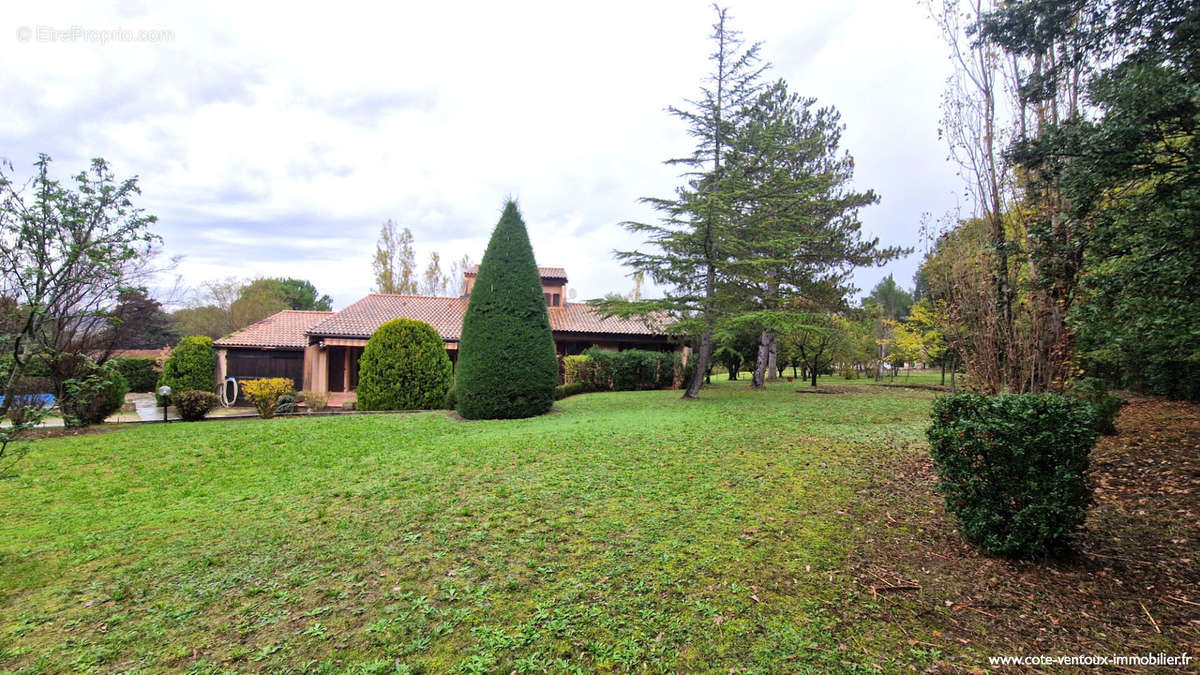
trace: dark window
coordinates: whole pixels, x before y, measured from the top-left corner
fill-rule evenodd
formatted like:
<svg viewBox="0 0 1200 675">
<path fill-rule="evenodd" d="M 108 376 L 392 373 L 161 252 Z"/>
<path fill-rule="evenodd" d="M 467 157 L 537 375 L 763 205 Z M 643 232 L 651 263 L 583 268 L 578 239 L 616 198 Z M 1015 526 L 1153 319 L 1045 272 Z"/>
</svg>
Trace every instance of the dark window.
<svg viewBox="0 0 1200 675">
<path fill-rule="evenodd" d="M 547 293 L 544 293 L 545 301 L 548 307 L 549 305 L 550 307 L 552 301 L 551 294 Z"/>
<path fill-rule="evenodd" d="M 556 307 L 560 305 L 560 294 L 555 293 L 554 295 L 553 293 L 553 306 L 555 306 Z"/>
</svg>

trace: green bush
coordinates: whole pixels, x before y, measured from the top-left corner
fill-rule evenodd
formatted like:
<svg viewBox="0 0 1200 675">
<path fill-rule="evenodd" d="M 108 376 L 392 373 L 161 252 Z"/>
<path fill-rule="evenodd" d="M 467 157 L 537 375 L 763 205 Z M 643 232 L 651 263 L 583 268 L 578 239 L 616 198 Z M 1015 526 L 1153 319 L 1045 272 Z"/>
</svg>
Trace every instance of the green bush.
<svg viewBox="0 0 1200 675">
<path fill-rule="evenodd" d="M 1111 435 L 1116 433 L 1115 421 L 1123 403 L 1121 397 L 1109 391 L 1104 382 L 1098 378 L 1088 377 L 1077 380 L 1073 385 L 1069 393 L 1071 397 L 1086 402 L 1091 406 L 1094 417 L 1094 423 L 1093 428 L 1098 432 L 1105 435 Z"/>
<path fill-rule="evenodd" d="M 302 391 L 300 396 L 306 408 L 312 411 L 321 411 L 326 409 L 328 405 L 328 393 L 315 391 Z"/>
<path fill-rule="evenodd" d="M 124 357 L 110 360 L 121 374 L 122 373 L 129 385 L 130 391 L 142 393 L 147 392 L 153 392 L 156 388 L 159 375 L 156 359 L 143 357 Z"/>
<path fill-rule="evenodd" d="M 1061 552 L 1073 532 L 1083 523 L 1092 495 L 1085 476 L 1091 450 L 1097 438 L 1089 405 L 1054 394 L 982 396 L 969 393 L 938 398 L 933 405 L 933 424 L 927 432 L 939 480 L 938 491 L 944 495 L 947 511 L 958 519 L 964 537 L 994 554 L 1012 557 L 1038 557 Z"/>
<path fill-rule="evenodd" d="M 295 414 L 299 409 L 300 397 L 294 392 L 290 392 L 280 395 L 276 402 L 276 406 L 274 412 L 276 414 Z"/>
<path fill-rule="evenodd" d="M 252 401 L 260 417 L 264 419 L 272 418 L 278 410 L 282 399 L 286 396 L 290 397 L 294 387 L 293 381 L 289 378 L 262 378 L 250 380 L 244 380 L 240 382 L 241 391 L 246 398 Z M 294 412 L 294 398 L 291 402 Z"/>
<path fill-rule="evenodd" d="M 452 383 L 447 392 L 443 407 L 448 410 L 456 410 L 457 403 L 456 398 L 456 385 Z"/>
<path fill-rule="evenodd" d="M 572 355 L 563 357 L 564 383 L 568 385 L 573 384 L 585 384 L 594 387 L 596 363 L 587 355 Z"/>
<path fill-rule="evenodd" d="M 566 384 L 556 387 L 555 396 L 555 400 L 560 400 L 567 397 L 592 391 L 591 387 L 584 383 L 574 383 L 570 384 Z"/>
<path fill-rule="evenodd" d="M 675 386 L 683 371 L 681 358 L 673 353 L 633 349 L 619 352 L 591 348 L 584 353 L 594 364 L 594 383 L 596 388 L 602 390 L 625 391 L 662 388 L 670 388 Z"/>
<path fill-rule="evenodd" d="M 157 387 L 170 386 L 173 392 L 192 391 L 209 391 L 214 389 L 216 361 L 211 338 L 203 336 L 183 337 L 164 364 L 162 372 L 157 381 Z M 159 396 L 159 406 L 164 404 Z"/>
<path fill-rule="evenodd" d="M 219 399 L 216 394 L 203 391 L 188 390 L 172 396 L 172 400 L 182 419 L 186 421 L 201 421 L 205 416 L 219 405 Z"/>
<path fill-rule="evenodd" d="M 108 363 L 99 365 L 89 362 L 81 367 L 77 377 L 63 381 L 63 398 L 59 402 L 66 427 L 81 427 L 103 422 L 107 417 L 120 409 L 124 403 L 124 398 L 128 390 L 128 385 L 123 375 L 112 365 Z"/>
<path fill-rule="evenodd" d="M 384 323 L 370 338 L 359 361 L 359 383 L 357 389 L 357 401 L 359 410 L 402 410 L 435 409 L 443 406 L 453 378 L 452 366 L 446 351 L 444 341 L 429 324 L 411 319 L 397 318 Z"/>
<path fill-rule="evenodd" d="M 457 374 L 457 412 L 466 419 L 494 419 L 531 417 L 547 412 L 553 404 L 558 377 L 558 362 L 539 274 L 525 227 L 515 203 L 509 200 L 494 231 L 479 268 L 463 323 Z"/>
<path fill-rule="evenodd" d="M 678 386 L 677 382 L 683 368 L 681 355 L 673 352 L 654 352 L 656 362 L 655 366 L 656 376 L 654 388 L 659 389 L 669 389 Z"/>
</svg>

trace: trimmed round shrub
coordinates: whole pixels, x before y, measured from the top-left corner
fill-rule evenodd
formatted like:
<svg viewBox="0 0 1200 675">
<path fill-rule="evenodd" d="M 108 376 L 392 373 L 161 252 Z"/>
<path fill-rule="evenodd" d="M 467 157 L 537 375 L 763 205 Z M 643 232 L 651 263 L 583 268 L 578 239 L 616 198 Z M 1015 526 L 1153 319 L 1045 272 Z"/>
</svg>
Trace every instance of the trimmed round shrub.
<svg viewBox="0 0 1200 675">
<path fill-rule="evenodd" d="M 1097 439 L 1089 404 L 1053 394 L 984 396 L 973 394 L 962 394 L 935 399 L 932 416 L 934 422 L 927 432 L 939 481 L 937 489 L 944 496 L 947 511 L 958 519 L 963 537 L 993 554 L 1021 558 L 1043 557 L 1061 552 L 1084 520 L 1093 495 L 1086 479 L 1090 452 Z"/>
<path fill-rule="evenodd" d="M 444 403 L 444 408 L 448 410 L 456 410 L 457 405 L 456 392 L 456 385 L 452 383 L 447 392 Z"/>
<path fill-rule="evenodd" d="M 205 416 L 219 405 L 219 399 L 216 394 L 203 391 L 188 390 L 177 394 L 173 394 L 172 399 L 182 419 L 186 421 L 201 421 Z"/>
<path fill-rule="evenodd" d="M 428 323 L 399 317 L 384 323 L 370 338 L 359 360 L 359 381 L 357 389 L 357 407 L 361 410 L 402 410 L 435 409 L 443 407 L 453 378 L 452 366 L 446 351 L 444 341 Z"/>
<path fill-rule="evenodd" d="M 130 391 L 142 393 L 155 391 L 159 376 L 156 359 L 143 357 L 125 357 L 110 360 L 128 381 Z"/>
<path fill-rule="evenodd" d="M 545 413 L 552 407 L 558 378 L 558 362 L 541 283 L 526 229 L 515 203 L 509 200 L 493 233 L 480 265 L 463 322 L 457 373 L 457 412 L 466 419 L 525 418 Z"/>
<path fill-rule="evenodd" d="M 63 381 L 63 397 L 60 404 L 65 427 L 80 427 L 101 423 L 110 415 L 118 411 L 124 403 L 124 398 L 129 389 L 125 378 L 113 365 L 88 363 L 80 369 L 79 376 Z"/>
<path fill-rule="evenodd" d="M 164 364 L 162 372 L 157 381 L 156 388 L 164 385 L 170 386 L 173 392 L 193 391 L 209 391 L 215 388 L 215 375 L 216 361 L 211 338 L 204 336 L 183 337 Z M 163 404 L 160 396 L 159 405 Z"/>
</svg>

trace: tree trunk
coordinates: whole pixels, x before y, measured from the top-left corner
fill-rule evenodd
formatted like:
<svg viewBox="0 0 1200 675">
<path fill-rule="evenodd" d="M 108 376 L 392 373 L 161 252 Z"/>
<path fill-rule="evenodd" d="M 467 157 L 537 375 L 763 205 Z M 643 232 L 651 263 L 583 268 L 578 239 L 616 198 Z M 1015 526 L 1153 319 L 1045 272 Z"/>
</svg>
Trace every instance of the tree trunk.
<svg viewBox="0 0 1200 675">
<path fill-rule="evenodd" d="M 760 335 L 760 342 L 755 365 L 752 377 L 752 388 L 763 388 L 768 369 L 774 367 L 770 362 L 771 332 L 764 330 Z"/>
<path fill-rule="evenodd" d="M 940 363 L 941 369 L 941 386 L 945 386 L 945 381 L 946 367 L 945 360 L 943 357 L 941 364 Z"/>
<path fill-rule="evenodd" d="M 778 379 L 781 374 L 783 369 L 778 363 L 778 342 L 777 335 L 773 330 L 770 334 L 770 342 L 768 356 L 768 379 Z"/>
<path fill-rule="evenodd" d="M 810 368 L 811 382 L 811 387 L 817 387 L 818 369 L 815 364 Z"/>
<path fill-rule="evenodd" d="M 715 319 L 713 312 L 712 298 L 715 290 L 715 270 L 711 262 L 707 266 L 706 272 L 705 285 L 706 300 L 704 308 L 704 316 L 705 326 L 702 332 L 696 367 L 692 380 L 682 398 L 687 399 L 697 399 L 703 379 L 710 366 L 712 346 L 712 334 L 714 329 Z M 710 257 L 714 254 L 712 243 L 706 242 L 707 252 Z"/>
<path fill-rule="evenodd" d="M 712 344 L 712 330 L 705 329 L 701 335 L 700 344 L 696 354 L 696 364 L 690 381 L 682 399 L 696 399 L 700 389 L 708 373 Z"/>
</svg>

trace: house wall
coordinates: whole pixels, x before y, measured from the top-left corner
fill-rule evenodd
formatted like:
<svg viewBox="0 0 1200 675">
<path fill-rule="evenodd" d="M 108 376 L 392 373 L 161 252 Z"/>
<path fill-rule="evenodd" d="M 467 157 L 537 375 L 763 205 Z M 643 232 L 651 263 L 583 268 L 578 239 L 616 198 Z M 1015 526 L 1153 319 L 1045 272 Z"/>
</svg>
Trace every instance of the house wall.
<svg viewBox="0 0 1200 675">
<path fill-rule="evenodd" d="M 348 393 L 352 392 L 352 387 L 347 387 L 348 381 L 358 381 L 343 365 L 334 374 L 330 373 L 330 355 L 333 350 L 346 350 L 357 349 L 361 352 L 359 345 L 365 346 L 366 340 L 358 339 L 326 338 L 324 349 L 317 343 L 309 345 L 304 352 L 304 390 L 331 393 L 331 377 L 337 377 L 334 389 Z M 644 349 L 654 351 L 682 351 L 682 347 L 669 343 L 665 337 L 649 336 L 614 336 L 610 334 L 555 334 L 556 353 L 560 356 L 577 353 L 591 347 L 615 351 L 626 349 Z M 457 342 L 446 342 L 446 349 L 451 361 L 456 366 L 459 346 Z M 334 358 L 335 364 L 344 362 Z"/>
<path fill-rule="evenodd" d="M 227 349 L 221 348 L 217 350 L 217 366 L 214 378 L 214 388 L 220 388 L 227 376 Z"/>
<path fill-rule="evenodd" d="M 565 282 L 557 282 L 549 283 L 543 278 L 542 289 L 544 295 L 548 295 L 551 299 L 547 306 L 562 306 L 567 302 L 567 287 Z M 465 287 L 465 294 L 469 296 L 476 280 L 475 276 L 464 277 Z M 553 304 L 553 295 L 558 295 L 559 302 L 558 305 Z"/>
</svg>

